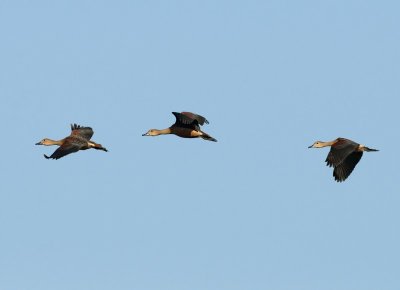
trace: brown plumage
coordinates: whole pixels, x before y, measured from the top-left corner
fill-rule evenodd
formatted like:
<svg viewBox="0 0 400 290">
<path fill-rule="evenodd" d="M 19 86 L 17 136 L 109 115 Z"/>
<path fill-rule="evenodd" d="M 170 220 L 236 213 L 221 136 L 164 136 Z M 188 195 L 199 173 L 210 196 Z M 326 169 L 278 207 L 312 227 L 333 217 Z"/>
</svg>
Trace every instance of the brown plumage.
<svg viewBox="0 0 400 290">
<path fill-rule="evenodd" d="M 35 144 L 38 145 L 46 145 L 44 146 L 58 145 L 59 147 L 51 156 L 43 155 L 47 159 L 57 159 L 61 158 L 66 155 L 76 152 L 80 150 L 84 150 L 92 148 L 99 150 L 108 151 L 106 148 L 102 147 L 102 145 L 90 140 L 94 133 L 91 127 L 83 127 L 79 125 L 75 124 L 71 125 L 71 134 L 67 137 L 63 139 L 59 140 L 53 140 L 46 138 Z"/>
<path fill-rule="evenodd" d="M 167 134 L 173 134 L 183 138 L 201 138 L 206 140 L 211 141 L 217 142 L 217 140 L 201 130 L 200 127 L 201 126 L 209 123 L 205 117 L 193 113 L 187 112 L 177 113 L 179 112 L 171 112 L 176 117 L 176 121 L 173 125 L 168 128 L 160 130 L 156 129 L 151 129 L 146 133 L 141 136 L 155 136 Z"/>
<path fill-rule="evenodd" d="M 328 146 L 332 146 L 325 161 L 329 167 L 334 167 L 333 175 L 336 181 L 339 182 L 346 180 L 360 160 L 362 156 L 364 151 L 367 152 L 380 151 L 378 150 L 369 148 L 363 145 L 357 143 L 351 140 L 343 138 L 338 138 L 334 140 L 329 142 L 316 141 L 313 145 L 309 146 L 309 148 L 320 148 Z"/>
</svg>

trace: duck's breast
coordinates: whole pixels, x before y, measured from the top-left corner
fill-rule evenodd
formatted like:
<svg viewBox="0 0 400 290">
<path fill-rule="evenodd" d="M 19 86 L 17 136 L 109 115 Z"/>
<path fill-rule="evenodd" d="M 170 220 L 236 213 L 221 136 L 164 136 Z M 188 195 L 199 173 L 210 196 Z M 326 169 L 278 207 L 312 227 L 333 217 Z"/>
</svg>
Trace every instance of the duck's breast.
<svg viewBox="0 0 400 290">
<path fill-rule="evenodd" d="M 195 138 L 200 136 L 203 134 L 199 131 L 197 131 L 189 128 L 173 127 L 171 129 L 171 133 L 183 138 Z"/>
</svg>

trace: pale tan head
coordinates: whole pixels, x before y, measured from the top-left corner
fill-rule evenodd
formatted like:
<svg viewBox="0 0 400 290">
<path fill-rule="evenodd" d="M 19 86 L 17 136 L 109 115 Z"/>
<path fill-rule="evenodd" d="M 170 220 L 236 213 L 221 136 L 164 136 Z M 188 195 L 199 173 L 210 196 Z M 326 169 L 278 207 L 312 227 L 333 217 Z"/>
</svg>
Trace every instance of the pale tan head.
<svg viewBox="0 0 400 290">
<path fill-rule="evenodd" d="M 156 136 L 160 135 L 159 132 L 159 130 L 155 129 L 151 129 L 149 130 L 144 134 L 141 135 L 143 136 Z"/>
<path fill-rule="evenodd" d="M 55 142 L 57 142 L 48 138 L 45 138 L 43 139 L 39 142 L 34 145 L 41 145 L 48 146 L 55 145 Z"/>
<path fill-rule="evenodd" d="M 330 142 L 317 141 L 315 142 L 310 146 L 307 148 L 320 148 L 332 145 L 330 143 Z"/>
</svg>

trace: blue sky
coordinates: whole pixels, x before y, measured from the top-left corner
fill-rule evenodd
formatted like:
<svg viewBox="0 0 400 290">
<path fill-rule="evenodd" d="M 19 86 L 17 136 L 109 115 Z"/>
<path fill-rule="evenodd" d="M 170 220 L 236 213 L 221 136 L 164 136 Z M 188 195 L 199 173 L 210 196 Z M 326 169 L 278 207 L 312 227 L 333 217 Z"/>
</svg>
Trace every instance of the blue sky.
<svg viewBox="0 0 400 290">
<path fill-rule="evenodd" d="M 2 152 L 0 194 L 0 288 L 10 290 L 97 290 L 110 289 L 233 290 L 240 289 L 309 290 L 400 289 L 398 276 L 400 256 L 398 169 L 394 150 L 400 138 L 398 133 L 400 24 L 398 1 L 59 1 L 4 1 L 0 1 L 0 118 L 2 125 Z M 366 153 L 346 183 L 336 183 L 324 161 L 329 149 L 307 149 L 316 140 L 331 140 L 343 136 L 381 151 Z M 55 148 L 33 145 L 44 137 L 59 139 L 69 134 L 69 123 L 91 126 L 95 132 L 93 139 L 109 149 L 109 153 L 93 150 L 75 153 L 56 161 L 43 159 L 43 154 L 51 154 Z M 173 136 L 141 137 L 150 128 L 166 128 L 175 121 L 171 111 L 191 111 L 204 115 L 211 123 L 203 128 L 219 142 L 183 139 Z"/>
</svg>

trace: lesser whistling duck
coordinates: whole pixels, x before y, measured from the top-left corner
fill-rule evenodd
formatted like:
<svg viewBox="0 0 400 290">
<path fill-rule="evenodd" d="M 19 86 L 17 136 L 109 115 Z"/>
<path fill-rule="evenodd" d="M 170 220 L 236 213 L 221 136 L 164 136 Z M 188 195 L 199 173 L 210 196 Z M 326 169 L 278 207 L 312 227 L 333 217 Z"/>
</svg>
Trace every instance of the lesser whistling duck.
<svg viewBox="0 0 400 290">
<path fill-rule="evenodd" d="M 334 140 L 329 142 L 317 141 L 312 145 L 307 148 L 320 148 L 328 146 L 332 146 L 331 147 L 330 151 L 325 161 L 329 167 L 334 167 L 333 175 L 336 181 L 339 182 L 345 181 L 352 172 L 357 164 L 360 160 L 365 150 L 367 152 L 380 151 L 376 149 L 372 149 L 348 139 L 342 138 L 338 138 Z"/>
<path fill-rule="evenodd" d="M 171 112 L 176 117 L 176 121 L 173 125 L 168 128 L 160 130 L 156 129 L 151 129 L 146 133 L 141 136 L 156 136 L 166 134 L 173 134 L 185 138 L 201 138 L 206 140 L 211 141 L 217 142 L 217 140 L 206 133 L 200 130 L 200 125 L 207 124 L 209 123 L 204 117 L 193 113 L 187 112 L 177 113 L 179 112 Z"/>
<path fill-rule="evenodd" d="M 58 159 L 68 154 L 76 152 L 80 150 L 84 150 L 92 148 L 99 150 L 108 151 L 106 148 L 102 147 L 102 145 L 90 140 L 94 133 L 91 127 L 83 127 L 79 125 L 75 124 L 71 125 L 71 134 L 67 137 L 61 140 L 53 140 L 46 138 L 35 144 L 38 145 L 46 145 L 44 146 L 58 145 L 59 147 L 51 156 L 43 155 L 47 159 Z"/>
</svg>

